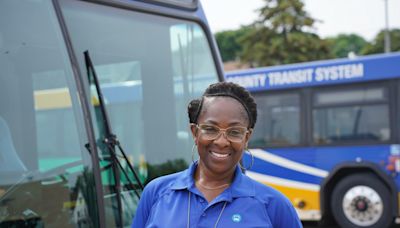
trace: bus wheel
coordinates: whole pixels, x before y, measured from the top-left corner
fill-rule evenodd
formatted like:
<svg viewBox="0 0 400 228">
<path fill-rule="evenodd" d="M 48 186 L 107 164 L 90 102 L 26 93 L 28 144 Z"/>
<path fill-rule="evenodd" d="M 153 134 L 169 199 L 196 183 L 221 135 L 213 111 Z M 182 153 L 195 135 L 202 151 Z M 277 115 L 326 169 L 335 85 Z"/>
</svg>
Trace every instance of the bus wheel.
<svg viewBox="0 0 400 228">
<path fill-rule="evenodd" d="M 351 175 L 344 178 L 337 184 L 333 191 L 331 199 L 331 210 L 336 221 L 341 227 L 385 228 L 390 226 L 393 220 L 392 213 L 392 206 L 390 202 L 390 192 L 378 178 L 371 174 L 363 173 L 364 174 Z"/>
</svg>

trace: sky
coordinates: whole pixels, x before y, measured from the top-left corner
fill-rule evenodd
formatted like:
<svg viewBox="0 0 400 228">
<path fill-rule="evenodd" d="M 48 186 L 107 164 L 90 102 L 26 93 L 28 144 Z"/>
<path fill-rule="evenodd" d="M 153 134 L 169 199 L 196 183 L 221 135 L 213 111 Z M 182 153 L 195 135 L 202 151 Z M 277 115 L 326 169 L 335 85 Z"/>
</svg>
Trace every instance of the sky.
<svg viewBox="0 0 400 228">
<path fill-rule="evenodd" d="M 341 33 L 347 34 L 352 33 L 356 33 L 371 42 L 379 31 L 385 28 L 385 0 L 303 0 L 306 12 L 315 19 L 320 20 L 314 24 L 317 34 L 323 38 L 337 35 Z M 261 0 L 200 0 L 213 33 L 226 30 L 238 29 L 242 25 L 250 24 L 258 18 L 258 13 L 256 10 L 262 7 L 265 1 Z M 400 0 L 388 0 L 388 8 L 389 28 L 400 28 Z"/>
</svg>

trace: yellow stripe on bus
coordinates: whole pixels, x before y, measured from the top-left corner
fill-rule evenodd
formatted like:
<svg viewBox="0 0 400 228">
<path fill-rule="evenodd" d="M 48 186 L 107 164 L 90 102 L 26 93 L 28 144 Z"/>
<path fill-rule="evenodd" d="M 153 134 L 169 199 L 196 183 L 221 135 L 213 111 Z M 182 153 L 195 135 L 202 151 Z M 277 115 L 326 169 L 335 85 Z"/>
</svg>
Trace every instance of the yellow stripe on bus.
<svg viewBox="0 0 400 228">
<path fill-rule="evenodd" d="M 35 110 L 52 109 L 67 108 L 71 107 L 71 100 L 69 92 L 67 88 L 62 88 L 60 89 L 56 89 L 42 90 L 36 91 L 34 92 L 35 104 Z"/>
<path fill-rule="evenodd" d="M 262 183 L 265 184 L 279 191 L 285 195 L 292 203 L 295 207 L 304 210 L 320 210 L 320 206 L 319 197 L 320 196 L 319 191 L 306 190 L 278 185 L 266 182 Z M 302 200 L 305 204 L 303 208 L 299 208 L 298 205 Z"/>
</svg>

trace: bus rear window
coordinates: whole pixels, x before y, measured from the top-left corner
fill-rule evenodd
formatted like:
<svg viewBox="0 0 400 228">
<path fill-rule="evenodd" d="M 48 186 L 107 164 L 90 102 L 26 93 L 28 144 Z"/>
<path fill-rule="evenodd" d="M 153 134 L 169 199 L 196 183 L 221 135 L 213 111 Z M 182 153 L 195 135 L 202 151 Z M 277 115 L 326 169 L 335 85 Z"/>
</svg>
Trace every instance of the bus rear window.
<svg viewBox="0 0 400 228">
<path fill-rule="evenodd" d="M 367 102 L 382 101 L 386 99 L 387 95 L 385 88 L 364 88 L 362 89 L 350 90 L 344 91 L 346 90 L 339 90 L 324 92 L 320 92 L 316 94 L 315 99 L 315 105 L 322 105 L 341 104 L 359 102 Z"/>
<path fill-rule="evenodd" d="M 343 90 L 339 89 L 332 91 L 325 91 L 317 92 L 314 97 L 313 120 L 313 143 L 318 144 L 352 143 L 357 142 L 374 143 L 388 141 L 390 137 L 389 105 L 385 99 L 387 92 L 386 88 L 367 88 L 357 88 L 350 90 Z"/>
</svg>

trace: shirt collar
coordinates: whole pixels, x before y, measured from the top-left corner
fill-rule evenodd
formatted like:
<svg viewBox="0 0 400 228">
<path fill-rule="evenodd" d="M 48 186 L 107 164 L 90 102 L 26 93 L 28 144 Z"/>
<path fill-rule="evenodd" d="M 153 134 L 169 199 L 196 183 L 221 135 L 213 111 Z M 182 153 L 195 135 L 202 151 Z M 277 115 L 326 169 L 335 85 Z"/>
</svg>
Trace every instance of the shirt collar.
<svg viewBox="0 0 400 228">
<path fill-rule="evenodd" d="M 196 171 L 197 163 L 198 162 L 192 162 L 192 163 L 189 167 L 189 168 L 183 171 L 178 175 L 176 179 L 173 183 L 171 187 L 172 190 L 177 190 L 188 189 L 193 186 L 194 186 L 194 178 L 193 180 L 195 169 Z"/>
<path fill-rule="evenodd" d="M 251 197 L 255 196 L 255 187 L 253 182 L 249 177 L 242 173 L 242 171 L 238 165 L 235 170 L 235 176 L 233 181 L 230 187 L 232 193 L 232 197 L 245 197 L 249 196 Z"/>
<path fill-rule="evenodd" d="M 235 170 L 235 176 L 233 181 L 231 185 L 228 189 L 231 195 L 226 197 L 233 198 L 251 196 L 249 197 L 255 196 L 255 188 L 253 183 L 251 179 L 242 173 L 242 172 L 238 165 Z M 197 162 L 193 162 L 189 167 L 189 168 L 181 172 L 178 176 L 175 181 L 171 186 L 171 190 L 176 190 L 189 189 L 194 187 L 194 173 L 197 166 Z"/>
</svg>

